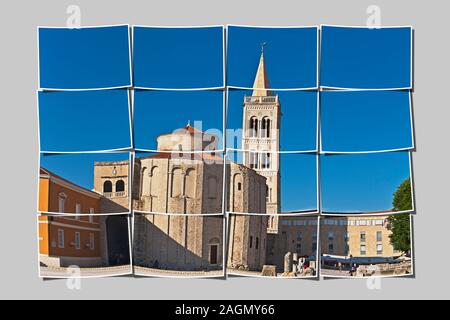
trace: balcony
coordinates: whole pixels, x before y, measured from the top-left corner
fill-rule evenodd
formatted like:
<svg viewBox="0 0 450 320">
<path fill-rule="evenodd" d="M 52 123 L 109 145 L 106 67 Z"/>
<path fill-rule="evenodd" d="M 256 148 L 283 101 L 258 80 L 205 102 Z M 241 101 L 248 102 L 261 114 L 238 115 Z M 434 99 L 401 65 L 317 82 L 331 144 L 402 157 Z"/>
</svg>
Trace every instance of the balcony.
<svg viewBox="0 0 450 320">
<path fill-rule="evenodd" d="M 257 103 L 261 104 L 265 103 L 269 104 L 274 103 L 278 103 L 278 96 L 266 96 L 268 97 L 260 96 L 246 96 L 245 99 L 245 103 Z"/>
</svg>

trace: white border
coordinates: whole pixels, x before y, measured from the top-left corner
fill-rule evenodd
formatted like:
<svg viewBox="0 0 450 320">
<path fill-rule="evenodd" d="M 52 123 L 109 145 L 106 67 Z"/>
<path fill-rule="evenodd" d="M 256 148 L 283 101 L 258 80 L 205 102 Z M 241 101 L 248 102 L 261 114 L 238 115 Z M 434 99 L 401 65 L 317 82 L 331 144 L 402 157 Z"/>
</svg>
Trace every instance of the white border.
<svg viewBox="0 0 450 320">
<path fill-rule="evenodd" d="M 118 152 L 129 152 L 133 150 L 133 134 L 131 108 L 130 94 L 128 89 L 121 89 L 127 96 L 128 108 L 128 130 L 130 146 L 110 149 L 97 150 L 75 151 L 64 151 L 46 150 L 42 150 L 41 146 L 40 129 L 40 112 L 39 93 L 50 94 L 60 92 L 58 93 L 66 92 L 70 93 L 79 92 L 89 92 L 84 90 L 82 91 L 46 91 L 38 90 L 36 91 L 37 107 L 38 134 L 39 139 L 38 143 L 39 147 L 39 154 L 64 154 L 95 153 Z M 95 91 L 100 91 L 99 89 Z M 106 92 L 108 90 L 103 90 Z"/>
<path fill-rule="evenodd" d="M 131 178 L 132 159 L 131 152 L 122 152 L 124 153 L 128 153 L 128 203 L 129 206 L 128 211 L 117 213 L 96 213 L 92 214 L 88 213 L 64 213 L 47 211 L 43 211 L 39 210 L 40 180 L 40 172 L 41 166 L 40 164 L 42 156 L 51 155 L 49 154 L 44 154 L 40 153 L 38 158 L 37 191 L 37 207 L 36 205 L 38 215 L 49 215 L 62 217 L 63 216 L 91 216 L 89 215 L 98 216 L 102 216 L 125 215 L 132 215 L 132 176 Z M 98 193 L 99 198 L 104 197 L 102 193 Z M 61 176 L 64 179 L 74 184 L 75 183 Z M 96 152 L 103 155 L 109 153 Z M 70 155 L 64 153 L 60 156 Z M 121 161 L 127 161 L 127 160 L 118 160 Z M 81 153 L 74 153 L 75 155 Z M 93 152 L 89 154 L 94 154 Z M 85 189 L 85 187 L 81 187 Z"/>
<path fill-rule="evenodd" d="M 134 86 L 133 90 L 134 89 L 139 90 L 147 90 L 170 91 L 193 91 L 216 90 L 224 90 L 226 87 L 226 70 L 225 59 L 226 55 L 225 36 L 225 25 L 214 25 L 182 26 L 169 26 L 135 25 L 131 26 L 133 37 L 134 40 L 134 28 L 136 27 L 140 28 L 167 29 L 182 29 L 215 28 L 222 28 L 222 82 L 222 86 L 207 87 L 179 88 L 155 87 L 148 87 Z M 134 51 L 134 41 L 133 44 L 133 53 Z M 134 64 L 132 68 L 134 72 Z"/>
<path fill-rule="evenodd" d="M 36 29 L 37 39 L 38 79 L 38 86 L 39 90 L 46 91 L 92 91 L 103 90 L 118 89 L 131 88 L 133 85 L 133 70 L 131 50 L 131 39 L 129 30 L 130 28 L 130 24 L 119 24 L 115 25 L 88 26 L 73 27 L 75 28 L 65 27 L 43 26 L 37 26 Z M 66 89 L 62 88 L 53 88 L 41 87 L 40 80 L 40 56 L 39 33 L 39 29 L 63 29 L 70 30 L 77 29 L 75 30 L 82 29 L 102 28 L 119 27 L 123 27 L 128 26 L 127 38 L 128 36 L 129 68 L 130 84 L 121 86 L 105 87 L 83 88 L 70 88 Z"/>
<path fill-rule="evenodd" d="M 218 275 L 206 275 L 198 276 L 194 275 L 188 276 L 179 276 L 175 274 L 166 275 L 154 274 L 147 273 L 145 274 L 134 271 L 133 273 L 135 276 L 149 278 L 164 278 L 187 279 L 218 279 L 223 278 L 223 280 L 226 280 L 226 253 L 225 249 L 226 245 L 226 231 L 227 219 L 225 215 L 221 214 L 223 235 L 222 240 L 222 248 L 223 246 L 222 259 L 223 261 L 222 274 Z M 218 215 L 202 214 L 181 214 L 181 216 L 185 216 L 210 217 L 219 217 Z M 138 213 L 141 215 L 151 215 L 174 216 L 178 216 L 178 214 L 154 214 Z M 181 272 L 191 272 L 181 270 L 161 269 L 162 271 Z M 134 264 L 133 261 L 133 268 L 137 267 L 146 268 Z M 221 271 L 219 269 L 212 271 Z M 134 233 L 133 235 L 133 241 L 134 239 Z"/>
<path fill-rule="evenodd" d="M 228 39 L 229 35 L 228 28 L 231 27 L 247 28 L 260 29 L 316 29 L 316 82 L 316 87 L 307 87 L 287 88 L 281 89 L 273 88 L 267 89 L 270 91 L 298 91 L 315 90 L 319 90 L 320 86 L 319 80 L 320 62 L 319 55 L 320 57 L 320 40 L 319 42 L 320 34 L 320 25 L 298 26 L 263 26 L 247 25 L 231 24 L 227 24 L 226 27 L 227 32 L 226 33 L 227 54 L 228 56 L 228 51 L 229 41 Z M 227 86 L 227 88 L 241 89 L 250 90 L 268 90 L 265 88 L 254 88 L 235 86 Z"/>
<path fill-rule="evenodd" d="M 413 114 L 412 105 L 412 91 L 407 91 L 401 90 L 407 94 L 408 94 L 409 112 L 410 124 L 411 146 L 404 147 L 400 148 L 387 149 L 375 150 L 349 151 L 343 151 L 339 150 L 335 151 L 323 150 L 322 145 L 321 145 L 319 150 L 320 154 L 328 155 L 337 154 L 359 154 L 382 153 L 387 152 L 408 151 L 412 151 L 416 148 L 414 132 Z M 326 91 L 321 91 L 320 94 L 323 92 L 344 93 L 353 92 L 374 92 L 374 90 L 350 89 L 348 90 Z M 383 91 L 388 92 L 392 92 L 395 90 L 378 90 L 379 92 Z M 322 125 L 321 128 L 322 131 Z"/>
<path fill-rule="evenodd" d="M 314 156 L 316 160 L 316 208 L 312 208 L 301 210 L 292 210 L 277 214 L 275 215 L 282 216 L 294 216 L 317 215 L 321 215 L 321 199 L 320 180 L 321 182 L 320 175 L 320 156 L 317 152 L 311 153 L 295 153 L 285 153 L 284 154 L 295 155 L 303 155 Z M 269 213 L 245 213 L 239 212 L 227 211 L 227 214 L 237 214 L 260 215 L 266 215 Z M 235 163 L 237 163 L 228 158 L 228 149 L 224 156 L 227 162 L 228 161 Z M 235 153 L 252 152 L 248 151 L 237 150 L 231 152 Z M 278 154 L 283 154 L 279 152 L 272 152 L 268 151 L 265 153 Z M 255 171 L 255 169 L 247 169 Z M 280 174 L 281 176 L 281 170 L 279 170 Z M 309 212 L 304 212 L 307 210 Z M 281 165 L 281 158 L 280 163 Z M 282 187 L 282 185 L 279 186 Z"/>
<path fill-rule="evenodd" d="M 308 217 L 317 219 L 317 226 L 316 233 L 317 231 L 316 240 L 317 245 L 316 254 L 316 260 L 315 258 L 316 266 L 316 276 L 294 277 L 279 277 L 256 275 L 251 274 L 247 275 L 241 273 L 230 271 L 228 271 L 233 269 L 227 269 L 227 275 L 228 274 L 234 277 L 231 278 L 263 278 L 267 279 L 290 280 L 314 280 L 312 279 L 320 280 L 320 256 L 319 252 L 320 248 L 319 243 L 320 245 L 320 216 L 316 215 L 311 215 Z M 280 215 L 274 214 L 267 214 L 267 216 L 278 216 Z M 306 218 L 309 216 L 303 216 Z"/>
<path fill-rule="evenodd" d="M 409 165 L 409 177 L 411 188 L 411 203 L 412 207 L 410 210 L 394 211 L 375 213 L 365 212 L 349 211 L 335 212 L 323 211 L 322 209 L 323 205 L 321 202 L 320 206 L 321 210 L 320 215 L 323 216 L 347 217 L 360 216 L 388 216 L 409 213 L 407 214 L 413 215 L 416 213 L 415 202 L 415 193 L 413 176 L 412 161 L 412 151 L 397 151 L 403 153 L 408 153 Z"/>
<path fill-rule="evenodd" d="M 180 152 L 186 154 L 205 154 L 220 153 L 224 154 L 226 151 L 226 112 L 227 90 L 217 90 L 217 92 L 222 94 L 222 133 L 220 138 L 222 142 L 222 148 L 217 150 L 198 150 L 190 151 L 188 150 Z M 173 154 L 177 154 L 181 153 L 177 150 L 169 151 L 154 149 L 136 148 L 136 145 L 133 150 L 134 151 L 140 153 L 152 153 Z M 158 90 L 136 89 L 136 90 L 147 91 L 172 91 L 175 93 L 182 91 L 186 92 L 193 91 L 216 91 L 214 90 L 203 90 L 199 89 L 195 90 L 171 90 L 173 89 Z M 136 136 L 140 136 L 134 131 L 134 118 L 132 123 L 130 123 L 132 139 L 133 145 Z M 133 115 L 136 108 L 134 104 L 135 98 L 135 90 L 132 89 L 133 101 Z M 158 136 L 155 136 L 155 143 L 156 141 Z M 168 109 L 167 113 L 168 112 L 172 109 Z M 145 106 L 140 106 L 143 107 L 145 108 Z"/>
<path fill-rule="evenodd" d="M 276 93 L 276 91 L 295 92 L 306 92 L 316 93 L 316 136 L 315 149 L 303 150 L 285 150 L 271 151 L 271 153 L 289 154 L 290 153 L 316 153 L 320 152 L 319 140 L 320 122 L 320 92 L 317 90 L 306 90 L 288 89 L 282 90 L 264 89 L 260 90 L 267 91 L 272 91 Z M 225 133 L 229 128 L 227 127 L 228 119 L 228 112 L 230 108 L 229 103 L 228 94 L 229 96 L 230 89 L 236 92 L 248 91 L 252 91 L 255 89 L 249 89 L 237 87 L 230 86 L 226 88 L 227 99 L 225 107 L 226 113 L 224 116 L 225 121 Z M 230 151 L 234 152 L 238 151 L 247 152 L 254 152 L 255 150 L 242 149 L 242 141 L 241 144 L 241 148 L 227 148 L 227 141 L 225 141 L 224 147 L 226 152 Z M 280 138 L 281 136 L 281 128 L 278 131 Z M 244 134 L 244 128 L 236 128 L 242 130 Z M 280 126 L 282 125 L 282 116 Z"/>
<path fill-rule="evenodd" d="M 411 274 L 389 275 L 376 275 L 368 277 L 354 276 L 355 277 L 347 276 L 326 275 L 322 275 L 322 271 L 321 262 L 322 255 L 319 255 L 319 262 L 320 278 L 324 280 L 339 279 L 349 279 L 358 280 L 363 279 L 367 281 L 369 279 L 395 278 L 415 278 L 415 268 L 414 245 L 414 234 L 412 224 L 413 215 L 409 213 L 410 223 L 410 230 L 411 252 Z"/>
<path fill-rule="evenodd" d="M 69 274 L 66 276 L 61 276 L 53 275 L 49 276 L 41 274 L 40 259 L 40 250 L 39 227 L 39 217 L 42 215 L 36 215 L 37 227 L 37 237 L 36 237 L 38 245 L 37 255 L 38 257 L 38 274 L 39 278 L 44 280 L 47 279 L 79 279 L 98 278 L 115 277 L 127 275 L 133 275 L 133 256 L 131 243 L 130 220 L 130 215 L 123 214 L 127 221 L 128 231 L 129 251 L 130 259 L 129 268 L 129 272 L 120 273 L 114 274 L 109 274 L 111 275 L 106 274 L 91 276 L 76 276 Z M 122 266 L 128 266 L 127 264 Z M 95 269 L 94 267 L 89 269 Z M 101 266 L 97 268 L 102 268 Z M 80 268 L 81 270 L 84 268 Z"/>
<path fill-rule="evenodd" d="M 414 27 L 410 25 L 400 26 L 358 26 L 340 25 L 324 24 L 320 24 L 319 29 L 320 28 L 321 32 L 323 27 L 341 28 L 378 30 L 381 29 L 394 29 L 409 28 L 411 29 L 410 36 L 410 82 L 408 87 L 404 87 L 394 88 L 390 87 L 384 88 L 358 88 L 364 90 L 370 91 L 409 90 L 414 90 L 414 55 Z M 319 86 L 319 90 L 346 90 L 357 89 L 357 88 L 338 87 L 330 86 Z"/>
</svg>

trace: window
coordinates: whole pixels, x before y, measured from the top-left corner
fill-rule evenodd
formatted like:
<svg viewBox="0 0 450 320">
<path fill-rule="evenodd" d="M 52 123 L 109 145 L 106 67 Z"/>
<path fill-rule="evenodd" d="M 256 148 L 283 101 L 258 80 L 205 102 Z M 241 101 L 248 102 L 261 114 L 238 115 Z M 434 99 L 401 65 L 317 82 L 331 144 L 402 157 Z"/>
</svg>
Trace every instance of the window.
<svg viewBox="0 0 450 320">
<path fill-rule="evenodd" d="M 383 248 L 382 244 L 377 244 L 377 255 L 382 255 L 383 251 Z"/>
<path fill-rule="evenodd" d="M 251 117 L 249 121 L 249 130 L 250 128 L 249 136 L 252 137 L 257 137 L 258 135 L 258 121 L 255 117 Z"/>
<path fill-rule="evenodd" d="M 94 208 L 90 208 L 89 214 L 90 213 L 89 219 L 89 223 L 93 223 L 94 219 L 94 218 L 93 214 L 95 213 L 94 210 Z"/>
<path fill-rule="evenodd" d="M 103 187 L 103 193 L 111 193 L 112 191 L 112 182 L 108 180 L 104 182 Z"/>
<path fill-rule="evenodd" d="M 249 248 L 252 248 L 253 244 L 253 238 L 251 235 L 250 238 Z"/>
<path fill-rule="evenodd" d="M 347 243 L 345 246 L 345 253 L 347 256 L 350 250 L 349 246 Z"/>
<path fill-rule="evenodd" d="M 95 237 L 94 233 L 90 233 L 89 236 L 89 238 L 90 250 L 94 250 L 95 248 Z"/>
<path fill-rule="evenodd" d="M 365 242 L 366 240 L 366 235 L 365 231 L 362 231 L 360 234 L 360 240 L 361 242 Z"/>
<path fill-rule="evenodd" d="M 240 182 L 238 182 L 237 187 L 238 191 L 241 191 L 242 189 L 242 183 Z"/>
<path fill-rule="evenodd" d="M 298 231 L 300 232 L 297 232 L 297 241 L 302 241 L 302 232 Z"/>
<path fill-rule="evenodd" d="M 75 213 L 78 214 L 82 213 L 81 212 L 81 204 L 77 203 L 76 202 L 75 209 Z M 76 217 L 75 215 L 75 220 L 80 220 L 80 216 L 78 215 Z"/>
<path fill-rule="evenodd" d="M 65 202 L 67 197 L 66 196 L 64 193 L 60 193 L 58 197 L 58 212 L 60 213 L 64 213 L 65 211 Z"/>
<path fill-rule="evenodd" d="M 299 243 L 298 242 L 296 246 L 297 252 L 297 253 L 301 253 L 302 247 L 303 246 Z"/>
<path fill-rule="evenodd" d="M 380 231 L 379 230 L 376 234 L 377 242 L 382 242 L 382 232 Z"/>
<path fill-rule="evenodd" d="M 350 238 L 350 236 L 348 232 L 344 235 L 344 241 L 348 242 Z"/>
<path fill-rule="evenodd" d="M 124 192 L 125 190 L 125 184 L 123 180 L 118 180 L 116 183 L 116 192 Z"/>
<path fill-rule="evenodd" d="M 361 245 L 360 248 L 360 255 L 366 255 L 366 245 Z"/>
<path fill-rule="evenodd" d="M 312 248 L 312 252 L 316 252 L 317 248 L 317 244 L 318 243 L 314 242 L 312 244 L 311 250 Z"/>
<path fill-rule="evenodd" d="M 75 232 L 75 247 L 78 251 L 80 248 L 80 234 L 79 232 Z"/>
<path fill-rule="evenodd" d="M 334 246 L 332 243 L 328 245 L 328 252 L 330 253 L 334 253 Z"/>
<path fill-rule="evenodd" d="M 258 250 L 259 248 L 259 239 L 260 238 L 256 237 L 255 249 Z"/>
<path fill-rule="evenodd" d="M 58 229 L 58 246 L 59 248 L 63 248 L 65 247 L 64 238 L 64 230 L 62 229 Z"/>
<path fill-rule="evenodd" d="M 253 169 L 257 168 L 258 166 L 258 154 L 255 152 L 250 152 L 249 157 L 250 155 L 250 168 Z"/>
<path fill-rule="evenodd" d="M 334 241 L 334 232 L 330 231 L 329 233 L 328 231 L 328 240 L 330 241 Z"/>
</svg>

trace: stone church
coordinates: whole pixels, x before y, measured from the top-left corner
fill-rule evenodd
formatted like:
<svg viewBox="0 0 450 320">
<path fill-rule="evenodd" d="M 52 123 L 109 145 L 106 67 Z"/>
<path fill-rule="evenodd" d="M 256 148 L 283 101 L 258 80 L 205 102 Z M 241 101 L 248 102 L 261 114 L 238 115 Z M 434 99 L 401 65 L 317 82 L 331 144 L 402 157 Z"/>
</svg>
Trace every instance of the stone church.
<svg viewBox="0 0 450 320">
<path fill-rule="evenodd" d="M 202 132 L 189 125 L 170 133 L 160 135 L 157 139 L 158 152 L 134 159 L 132 191 L 132 206 L 135 211 L 134 256 L 135 264 L 142 267 L 189 271 L 222 269 L 226 260 L 222 254 L 225 250 L 223 211 L 232 212 L 228 224 L 229 239 L 227 248 L 228 256 L 226 264 L 230 268 L 242 268 L 246 270 L 261 270 L 268 260 L 281 260 L 273 254 L 279 232 L 278 216 L 266 216 L 265 214 L 277 215 L 280 211 L 280 184 L 279 133 L 281 118 L 281 106 L 278 95 L 271 93 L 262 51 L 251 96 L 244 97 L 243 116 L 243 165 L 224 159 L 214 152 L 217 148 L 217 137 Z M 99 163 L 95 164 L 98 170 L 112 171 L 121 168 L 121 173 L 129 172 L 128 163 Z M 105 184 L 101 175 L 96 175 L 96 185 L 100 187 Z M 258 215 L 243 215 L 238 213 L 255 213 Z M 227 190 L 224 198 L 224 182 Z M 282 265 L 282 261 L 271 262 Z M 126 194 L 129 186 L 125 185 Z"/>
</svg>

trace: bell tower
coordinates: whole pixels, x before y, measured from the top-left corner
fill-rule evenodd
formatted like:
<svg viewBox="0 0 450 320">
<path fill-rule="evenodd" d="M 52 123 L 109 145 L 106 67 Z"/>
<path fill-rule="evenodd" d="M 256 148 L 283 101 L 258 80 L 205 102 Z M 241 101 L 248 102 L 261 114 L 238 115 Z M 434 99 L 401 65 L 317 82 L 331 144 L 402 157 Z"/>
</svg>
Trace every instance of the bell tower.
<svg viewBox="0 0 450 320">
<path fill-rule="evenodd" d="M 246 151 L 243 156 L 244 161 L 244 165 L 254 170 L 267 179 L 267 192 L 266 205 L 268 214 L 279 214 L 281 209 L 280 200 L 280 160 L 279 156 L 280 142 L 279 136 L 280 132 L 281 108 L 279 97 L 271 92 L 268 78 L 265 66 L 264 53 L 264 45 L 263 43 L 259 64 L 253 86 L 253 92 L 251 96 L 244 96 L 243 117 L 243 128 L 242 149 Z M 269 219 L 268 228 L 268 233 L 278 233 L 278 217 L 273 217 Z"/>
</svg>

